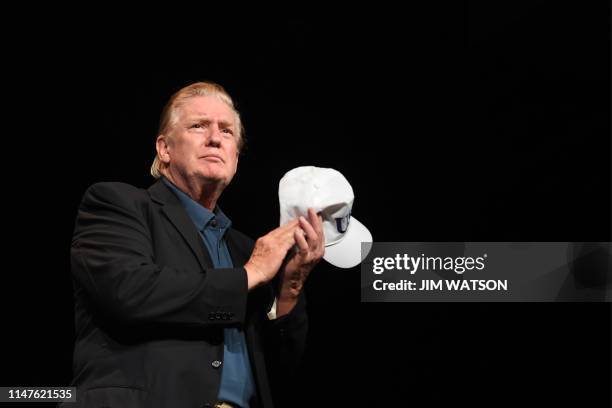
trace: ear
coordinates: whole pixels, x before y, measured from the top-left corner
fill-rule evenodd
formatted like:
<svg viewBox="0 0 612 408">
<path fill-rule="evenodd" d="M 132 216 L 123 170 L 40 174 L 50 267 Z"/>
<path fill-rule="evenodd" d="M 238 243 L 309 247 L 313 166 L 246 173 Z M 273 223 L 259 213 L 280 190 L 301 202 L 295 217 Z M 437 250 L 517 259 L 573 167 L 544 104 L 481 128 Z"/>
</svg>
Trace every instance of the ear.
<svg viewBox="0 0 612 408">
<path fill-rule="evenodd" d="M 158 156 L 163 163 L 168 164 L 170 163 L 170 149 L 167 136 L 160 134 L 156 141 L 156 148 Z"/>
</svg>

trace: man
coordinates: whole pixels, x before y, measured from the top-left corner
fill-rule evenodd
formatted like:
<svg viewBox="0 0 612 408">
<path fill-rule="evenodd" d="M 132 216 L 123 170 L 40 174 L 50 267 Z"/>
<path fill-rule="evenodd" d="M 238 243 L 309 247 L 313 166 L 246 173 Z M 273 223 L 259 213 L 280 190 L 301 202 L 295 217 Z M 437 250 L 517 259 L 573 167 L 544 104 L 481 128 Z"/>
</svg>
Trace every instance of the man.
<svg viewBox="0 0 612 408">
<path fill-rule="evenodd" d="M 307 324 L 302 290 L 305 279 L 324 253 L 322 222 L 311 208 L 308 219 L 293 220 L 253 242 L 243 234 L 233 229 L 229 220 L 217 205 L 218 199 L 237 171 L 239 153 L 243 143 L 243 130 L 239 116 L 229 95 L 217 84 L 199 82 L 181 89 L 171 98 L 162 113 L 152 173 L 159 180 L 146 191 L 121 183 L 98 183 L 88 189 L 79 208 L 71 250 L 77 336 L 74 354 L 74 384 L 77 388 L 77 407 L 272 407 L 272 400 L 267 371 L 275 378 L 286 377 L 295 366 L 304 349 Z"/>
</svg>

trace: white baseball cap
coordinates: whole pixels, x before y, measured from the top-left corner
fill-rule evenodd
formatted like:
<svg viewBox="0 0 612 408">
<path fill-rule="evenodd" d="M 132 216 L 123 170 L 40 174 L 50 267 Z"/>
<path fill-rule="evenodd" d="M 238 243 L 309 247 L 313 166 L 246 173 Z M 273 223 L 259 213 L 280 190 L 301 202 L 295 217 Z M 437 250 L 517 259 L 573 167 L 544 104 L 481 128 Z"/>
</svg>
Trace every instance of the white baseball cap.
<svg viewBox="0 0 612 408">
<path fill-rule="evenodd" d="M 342 268 L 351 268 L 359 264 L 368 253 L 361 255 L 361 242 L 372 243 L 372 235 L 366 227 L 351 215 L 354 196 L 352 187 L 343 175 L 336 170 L 329 168 L 322 168 L 311 166 L 303 166 L 291 170 L 285 174 L 279 183 L 280 225 L 304 215 L 308 219 L 308 208 L 313 208 L 318 214 L 322 216 L 325 239 L 325 254 L 323 258 L 332 265 Z"/>
</svg>

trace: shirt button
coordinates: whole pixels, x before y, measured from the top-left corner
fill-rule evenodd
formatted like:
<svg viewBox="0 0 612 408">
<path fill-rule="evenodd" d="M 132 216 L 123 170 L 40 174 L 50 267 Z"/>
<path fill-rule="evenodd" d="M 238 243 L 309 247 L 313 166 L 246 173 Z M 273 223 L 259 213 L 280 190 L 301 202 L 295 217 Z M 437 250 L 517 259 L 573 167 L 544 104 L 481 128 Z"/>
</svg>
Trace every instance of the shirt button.
<svg viewBox="0 0 612 408">
<path fill-rule="evenodd" d="M 218 224 L 217 220 L 213 218 L 210 222 L 210 225 L 214 228 L 216 228 Z"/>
<path fill-rule="evenodd" d="M 216 361 L 213 361 L 211 365 L 212 365 L 212 367 L 216 369 L 217 368 L 219 368 L 222 364 L 222 362 L 218 360 L 214 360 Z"/>
</svg>

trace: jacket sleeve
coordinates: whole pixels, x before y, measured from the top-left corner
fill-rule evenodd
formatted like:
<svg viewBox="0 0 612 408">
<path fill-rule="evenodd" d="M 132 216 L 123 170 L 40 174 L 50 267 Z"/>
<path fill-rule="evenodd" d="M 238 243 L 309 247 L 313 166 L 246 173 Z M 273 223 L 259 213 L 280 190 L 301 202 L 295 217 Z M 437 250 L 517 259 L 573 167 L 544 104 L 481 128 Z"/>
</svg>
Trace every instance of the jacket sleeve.
<svg viewBox="0 0 612 408">
<path fill-rule="evenodd" d="M 283 399 L 290 395 L 296 395 L 291 392 L 296 391 L 294 378 L 302 360 L 305 351 L 308 328 L 308 319 L 306 309 L 306 300 L 303 290 L 297 303 L 289 313 L 274 320 L 266 320 L 265 342 L 266 362 L 271 385 L 277 405 L 285 406 Z"/>
<path fill-rule="evenodd" d="M 173 265 L 160 265 L 156 263 L 152 234 L 146 220 L 145 212 L 142 208 L 143 192 L 129 185 L 117 183 L 99 183 L 90 187 L 85 194 L 78 212 L 71 249 L 71 262 L 73 276 L 78 287 L 82 289 L 96 308 L 115 321 L 134 323 L 161 323 L 200 327 L 243 323 L 245 319 L 248 290 L 246 272 L 243 268 L 207 269 L 201 271 L 185 270 Z"/>
</svg>

